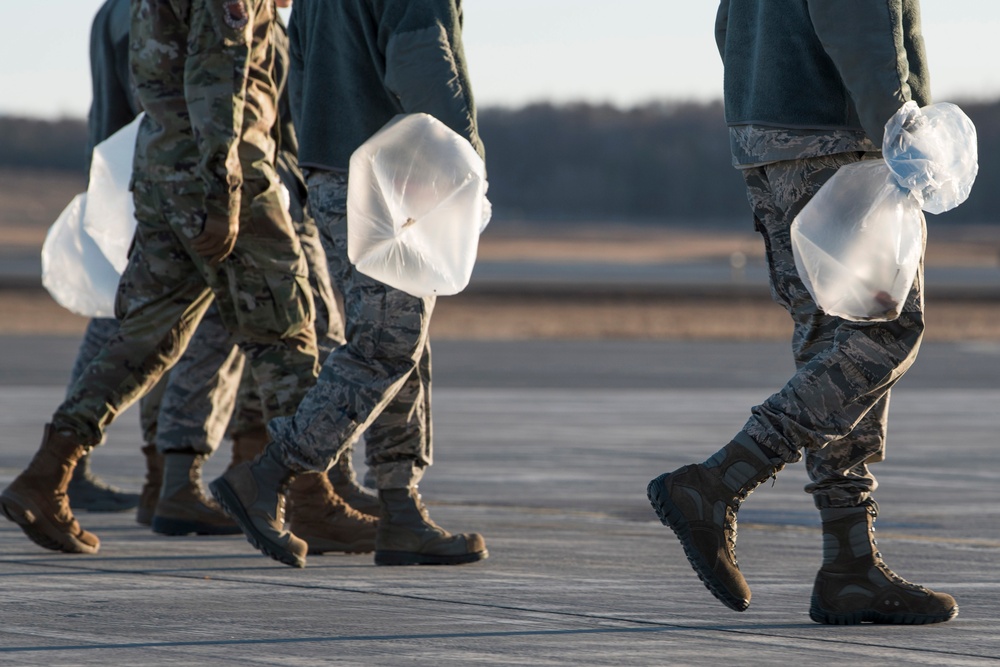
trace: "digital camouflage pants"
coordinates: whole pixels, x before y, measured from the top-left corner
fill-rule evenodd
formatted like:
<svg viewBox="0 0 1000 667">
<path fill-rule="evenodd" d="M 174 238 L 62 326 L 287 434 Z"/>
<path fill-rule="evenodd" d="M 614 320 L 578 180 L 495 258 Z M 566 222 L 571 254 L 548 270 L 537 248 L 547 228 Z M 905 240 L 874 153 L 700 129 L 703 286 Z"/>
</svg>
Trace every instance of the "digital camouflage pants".
<svg viewBox="0 0 1000 667">
<path fill-rule="evenodd" d="M 344 301 L 346 343 L 333 351 L 324 362 L 316 385 L 310 390 L 293 416 L 270 420 L 269 430 L 273 440 L 278 443 L 287 463 L 295 468 L 324 471 L 364 433 L 366 440 L 366 461 L 378 489 L 404 488 L 417 483 L 432 460 L 431 403 L 431 356 L 428 330 L 435 299 L 414 297 L 368 277 L 357 271 L 347 257 L 346 176 L 319 170 L 308 176 L 308 201 L 326 249 L 331 281 Z"/>
<path fill-rule="evenodd" d="M 827 180 L 843 165 L 879 154 L 845 153 L 822 157 L 774 163 L 744 171 L 749 199 L 754 212 L 756 228 L 764 237 L 772 296 L 791 313 L 794 324 L 792 347 L 797 371 L 782 389 L 754 408 L 742 432 L 790 462 L 799 460 L 803 451 L 810 482 L 806 488 L 819 508 L 856 506 L 867 500 L 878 485 L 868 466 L 884 459 L 890 389 L 915 360 L 924 328 L 921 267 L 897 321 L 861 323 L 824 314 L 812 298 L 796 271 L 790 237 L 790 226 L 796 215 Z"/>
<path fill-rule="evenodd" d="M 269 417 L 290 414 L 315 378 L 317 352 L 308 271 L 298 239 L 287 216 L 280 213 L 281 204 L 275 186 L 260 187 L 261 194 L 244 206 L 239 237 L 233 254 L 218 266 L 209 265 L 189 247 L 200 228 L 193 213 L 201 207 L 200 187 L 139 181 L 134 184 L 137 226 L 133 247 L 119 287 L 116 306 L 120 327 L 69 388 L 66 399 L 53 416 L 54 427 L 74 432 L 83 444 L 96 445 L 102 440 L 104 429 L 125 408 L 148 391 L 180 357 L 209 306 L 215 301 L 222 322 L 248 357 L 255 382 L 260 389 L 264 413 Z"/>
</svg>

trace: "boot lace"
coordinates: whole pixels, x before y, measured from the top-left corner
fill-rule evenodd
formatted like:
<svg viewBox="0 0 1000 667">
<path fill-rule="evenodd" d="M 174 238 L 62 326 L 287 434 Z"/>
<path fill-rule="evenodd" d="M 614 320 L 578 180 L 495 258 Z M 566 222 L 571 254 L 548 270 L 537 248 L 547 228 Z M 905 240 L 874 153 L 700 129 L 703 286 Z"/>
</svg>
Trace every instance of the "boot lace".
<svg viewBox="0 0 1000 667">
<path fill-rule="evenodd" d="M 920 585 L 909 582 L 894 572 L 884 561 L 880 552 L 877 547 L 874 524 L 877 518 L 879 509 L 876 501 L 870 500 L 867 505 L 867 510 L 872 519 L 868 529 L 873 550 L 873 555 L 875 562 L 875 566 L 892 584 L 915 591 L 922 592 L 927 592 L 926 588 Z"/>
</svg>

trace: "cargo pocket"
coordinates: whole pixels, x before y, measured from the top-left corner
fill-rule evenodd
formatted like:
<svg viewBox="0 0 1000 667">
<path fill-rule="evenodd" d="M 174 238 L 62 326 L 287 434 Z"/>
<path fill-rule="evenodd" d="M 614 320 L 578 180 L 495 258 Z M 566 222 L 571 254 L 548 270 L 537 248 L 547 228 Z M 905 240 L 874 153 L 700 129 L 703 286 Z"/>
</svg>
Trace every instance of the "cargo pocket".
<svg viewBox="0 0 1000 667">
<path fill-rule="evenodd" d="M 224 266 L 228 275 L 229 288 L 240 333 L 248 339 L 265 342 L 286 338 L 298 334 L 313 324 L 314 306 L 307 278 L 293 273 L 246 267 L 238 262 L 225 262 Z"/>
</svg>

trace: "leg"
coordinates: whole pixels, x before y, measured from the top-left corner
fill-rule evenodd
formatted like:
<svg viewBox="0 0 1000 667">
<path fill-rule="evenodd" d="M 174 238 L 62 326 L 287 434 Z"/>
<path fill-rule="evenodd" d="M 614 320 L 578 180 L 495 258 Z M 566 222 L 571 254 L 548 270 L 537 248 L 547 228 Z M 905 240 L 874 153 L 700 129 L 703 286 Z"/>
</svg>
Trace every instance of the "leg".
<svg viewBox="0 0 1000 667">
<path fill-rule="evenodd" d="M 248 473 L 261 482 L 244 481 L 236 468 L 212 485 L 241 505 L 234 510 L 252 516 L 252 494 L 244 493 L 245 502 L 224 487 L 242 483 L 255 488 L 289 479 L 292 474 L 309 470 L 326 471 L 346 446 L 351 445 L 394 400 L 421 363 L 427 345 L 427 327 L 434 300 L 416 298 L 383 285 L 357 272 L 346 256 L 345 179 L 326 172 L 310 180 L 310 203 L 328 248 L 334 249 L 329 258 L 331 275 L 344 299 L 348 341 L 328 355 L 316 386 L 308 392 L 294 416 L 272 420 L 268 426 L 275 443 L 267 447 L 257 469 Z M 465 563 L 487 557 L 482 538 L 475 534 L 453 536 L 429 522 L 413 486 L 425 467 L 420 455 L 426 450 L 425 440 L 407 443 L 410 455 L 395 454 L 382 467 L 396 472 L 388 478 L 405 481 L 406 487 L 380 490 L 382 509 L 376 541 L 376 563 L 380 558 L 382 536 L 390 535 L 410 562 Z M 250 528 L 265 552 L 282 561 L 301 566 L 305 561 L 283 545 L 284 536 L 277 531 L 275 517 L 261 513 Z M 282 476 L 279 467 L 289 471 Z M 412 408 L 400 412 L 412 414 Z"/>
<path fill-rule="evenodd" d="M 125 492 L 106 483 L 92 472 L 90 462 L 90 455 L 86 454 L 78 461 L 68 488 L 68 493 L 72 501 L 73 509 L 95 511 L 126 511 L 135 507 L 141 498 L 137 494 Z M 90 361 L 94 358 L 106 342 L 118 329 L 118 321 L 113 318 L 95 318 L 89 322 L 72 370 L 69 386 L 74 384 Z"/>
<path fill-rule="evenodd" d="M 243 356 L 233 343 L 232 335 L 223 324 L 215 307 L 206 313 L 183 355 L 170 372 L 157 409 L 155 444 L 162 461 L 162 473 L 157 485 L 160 491 L 154 499 L 150 524 L 153 532 L 166 535 L 198 534 L 202 535 L 239 534 L 240 530 L 205 493 L 201 481 L 202 466 L 218 447 L 232 412 L 243 364 Z"/>
<path fill-rule="evenodd" d="M 6 516 L 19 524 L 28 536 L 45 548 L 94 554 L 99 547 L 99 540 L 79 527 L 69 508 L 65 492 L 77 459 L 103 440 L 104 428 L 124 409 L 147 391 L 176 360 L 213 297 L 211 292 L 171 226 L 169 208 L 157 188 L 137 183 L 135 200 L 138 225 L 132 254 L 119 286 L 117 307 L 121 325 L 69 390 L 66 399 L 55 413 L 33 463 L 0 495 L 0 508 Z"/>
<path fill-rule="evenodd" d="M 750 604 L 750 592 L 735 559 L 736 512 L 748 493 L 764 479 L 800 458 L 802 449 L 823 458 L 835 451 L 840 457 L 840 480 L 827 476 L 827 484 L 855 494 L 874 488 L 874 479 L 857 462 L 846 466 L 846 452 L 862 465 L 880 456 L 884 442 L 884 408 L 888 403 L 888 391 L 911 364 L 918 348 L 923 328 L 919 275 L 901 317 L 896 322 L 860 324 L 829 317 L 820 311 L 797 274 L 791 249 L 789 227 L 799 211 L 839 167 L 862 158 L 857 154 L 844 154 L 806 160 L 778 163 L 744 172 L 758 229 L 765 239 L 773 297 L 789 311 L 795 324 L 794 347 L 798 369 L 782 390 L 751 410 L 751 418 L 732 442 L 703 464 L 686 467 L 653 480 L 647 492 L 661 520 L 676 532 L 693 566 L 713 595 L 740 612 Z M 861 432 L 852 438 L 853 431 L 878 405 Z M 711 509 L 721 505 L 727 510 L 720 515 Z"/>
</svg>

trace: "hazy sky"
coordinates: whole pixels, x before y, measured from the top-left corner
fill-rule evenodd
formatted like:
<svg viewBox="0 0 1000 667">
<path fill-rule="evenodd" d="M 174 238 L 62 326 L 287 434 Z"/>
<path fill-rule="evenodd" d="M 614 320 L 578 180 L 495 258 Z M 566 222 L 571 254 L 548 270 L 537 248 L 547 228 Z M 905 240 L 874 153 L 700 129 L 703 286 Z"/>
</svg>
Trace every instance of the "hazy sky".
<svg viewBox="0 0 1000 667">
<path fill-rule="evenodd" d="M 716 2 L 707 0 L 463 0 L 466 16 L 465 41 L 475 93 L 480 104 L 517 106 L 536 100 L 609 102 L 628 106 L 654 99 L 713 99 L 720 96 L 722 71 L 712 38 Z M 39 116 L 84 116 L 89 104 L 88 35 L 91 19 L 103 0 L 4 0 L 5 19 L 0 35 L 0 113 Z M 1000 0 L 924 0 L 922 4 L 934 95 L 937 100 L 1000 99 L 1000 68 L 991 46 L 1000 36 Z"/>
</svg>

